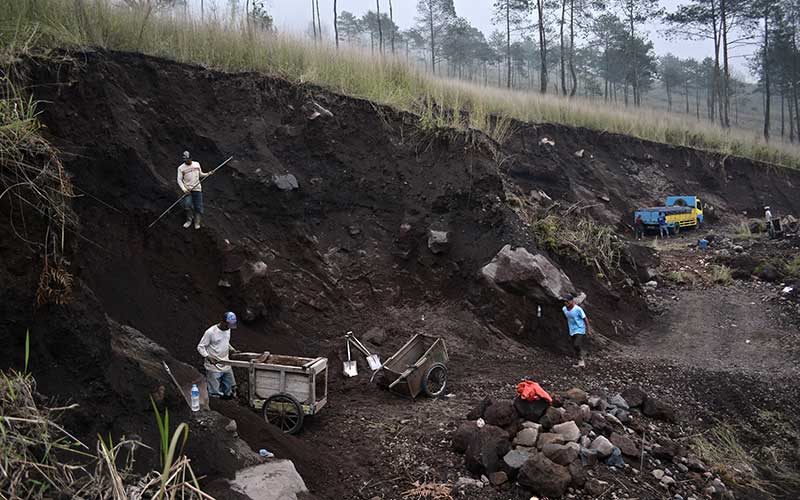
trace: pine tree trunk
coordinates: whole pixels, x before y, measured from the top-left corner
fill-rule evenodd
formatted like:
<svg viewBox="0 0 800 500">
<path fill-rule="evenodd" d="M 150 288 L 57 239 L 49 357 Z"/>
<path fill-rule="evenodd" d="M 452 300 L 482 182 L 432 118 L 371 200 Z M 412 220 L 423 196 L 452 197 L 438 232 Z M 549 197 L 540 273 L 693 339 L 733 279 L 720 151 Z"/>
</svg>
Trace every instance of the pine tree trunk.
<svg viewBox="0 0 800 500">
<path fill-rule="evenodd" d="M 689 89 L 688 80 L 684 82 L 685 104 L 686 114 L 688 115 L 690 114 L 689 93 Z"/>
<path fill-rule="evenodd" d="M 780 94 L 781 110 L 781 138 L 783 139 L 785 136 L 785 108 L 784 93 L 782 89 Z"/>
<path fill-rule="evenodd" d="M 392 24 L 391 27 L 392 32 L 391 33 L 391 47 L 392 53 L 394 56 L 395 52 L 395 26 L 393 22 L 393 9 L 392 0 L 389 0 L 389 8 L 390 20 Z"/>
<path fill-rule="evenodd" d="M 384 52 L 383 35 L 382 28 L 382 24 L 380 10 L 380 0 L 376 0 L 377 18 L 377 22 L 379 37 L 379 51 L 382 55 Z"/>
<path fill-rule="evenodd" d="M 511 57 L 510 40 L 510 0 L 506 0 L 506 10 L 507 32 L 507 52 L 506 56 L 507 60 L 507 88 L 511 89 L 512 67 Z"/>
<path fill-rule="evenodd" d="M 540 94 L 547 94 L 548 75 L 547 72 L 547 55 L 546 34 L 544 24 L 545 20 L 544 13 L 544 0 L 537 0 L 537 7 L 539 23 L 540 61 Z"/>
<path fill-rule="evenodd" d="M 435 76 L 436 72 L 435 59 L 435 34 L 433 14 L 432 6 L 430 6 L 428 11 L 429 17 L 430 42 L 431 58 L 431 62 L 432 72 Z"/>
<path fill-rule="evenodd" d="M 789 96 L 787 108 L 788 108 L 789 133 L 789 138 L 791 143 L 795 142 L 794 141 L 794 127 L 793 104 L 793 100 L 791 96 Z"/>
<path fill-rule="evenodd" d="M 321 26 L 321 22 L 319 6 L 319 0 L 316 0 L 316 8 L 317 24 L 320 42 L 321 41 L 323 40 L 323 35 Z"/>
<path fill-rule="evenodd" d="M 569 66 L 573 85 L 570 94 L 571 98 L 575 96 L 578 88 L 578 82 L 574 64 L 574 55 L 575 51 L 574 40 L 575 36 L 574 29 L 574 0 L 570 0 L 570 41 Z"/>
<path fill-rule="evenodd" d="M 764 132 L 764 137 L 767 142 L 770 138 L 770 108 L 771 104 L 770 85 L 769 74 L 770 76 L 769 61 L 769 35 L 769 2 L 765 3 L 764 21 L 765 25 L 764 30 L 764 54 L 763 61 L 764 77 L 765 93 Z"/>
<path fill-rule="evenodd" d="M 311 0 L 312 12 L 312 24 L 314 39 L 315 43 L 317 40 L 317 31 L 315 13 L 315 0 Z"/>
<path fill-rule="evenodd" d="M 721 25 L 723 58 L 724 71 L 723 90 L 724 123 L 723 124 L 726 128 L 730 127 L 729 111 L 730 109 L 730 92 L 729 88 L 730 82 L 730 77 L 728 51 L 727 34 L 727 9 L 726 0 L 720 0 Z"/>
<path fill-rule="evenodd" d="M 565 56 L 564 35 L 564 28 L 566 16 L 566 4 L 567 0 L 561 0 L 562 5 L 560 25 L 560 66 L 561 88 L 562 94 L 566 96 L 567 92 L 566 85 Z"/>
<path fill-rule="evenodd" d="M 337 50 L 338 50 L 339 46 L 339 40 L 338 23 L 337 4 L 337 0 L 334 0 L 333 4 L 334 14 L 334 24 L 335 38 L 335 42 Z"/>
</svg>

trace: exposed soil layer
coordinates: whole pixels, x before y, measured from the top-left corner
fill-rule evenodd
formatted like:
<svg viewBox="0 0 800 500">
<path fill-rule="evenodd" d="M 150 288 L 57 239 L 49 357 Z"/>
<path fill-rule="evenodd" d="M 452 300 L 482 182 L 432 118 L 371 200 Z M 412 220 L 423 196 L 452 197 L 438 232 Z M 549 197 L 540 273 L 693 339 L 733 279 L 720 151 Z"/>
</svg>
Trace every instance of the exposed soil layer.
<svg viewBox="0 0 800 500">
<path fill-rule="evenodd" d="M 451 481 L 464 474 L 460 458 L 448 449 L 452 424 L 485 395 L 511 397 L 516 380 L 531 375 L 554 392 L 574 386 L 618 390 L 634 380 L 675 405 L 688 431 L 727 418 L 757 421 L 759 410 L 774 404 L 797 425 L 796 356 L 763 357 L 758 365 L 744 351 L 713 347 L 718 323 L 708 317 L 717 303 L 692 290 L 679 303 L 693 306 L 688 316 L 674 308 L 655 323 L 639 286 L 616 287 L 597 280 L 594 269 L 566 257 L 550 255 L 589 298 L 585 306 L 599 335 L 611 339 L 609 349 L 595 350 L 587 371 L 575 371 L 563 353 L 566 343 L 559 303 L 544 304 L 541 319 L 530 301 L 488 290 L 476 280 L 477 271 L 506 244 L 536 247 L 525 226 L 506 203 L 507 190 L 518 194 L 540 189 L 564 206 L 583 201 L 597 219 L 623 228 L 633 206 L 654 204 L 670 193 L 698 194 L 714 206 L 720 220 L 742 211 L 756 213 L 765 202 L 781 213 L 800 213 L 799 172 L 583 130 L 518 124 L 502 147 L 478 133 L 420 129 L 417 117 L 357 100 L 255 74 L 225 74 L 135 54 L 90 52 L 26 60 L 23 66 L 35 98 L 41 101 L 48 138 L 60 149 L 79 196 L 72 204 L 82 223 L 70 254 L 76 285 L 75 299 L 69 306 L 32 307 L 40 265 L 38 253 L 13 237 L 0 241 L 0 310 L 3 320 L 0 367 L 20 366 L 25 330 L 31 329 L 33 369 L 43 394 L 82 403 L 71 424 L 82 437 L 114 431 L 155 441 L 146 385 L 137 379 L 138 368 L 113 356 L 108 318 L 141 331 L 175 358 L 200 368 L 196 345 L 203 331 L 227 310 L 250 311 L 231 341 L 238 349 L 330 358 L 329 405 L 295 437 L 285 437 L 265 425 L 258 413 L 232 402 L 215 402 L 213 408 L 238 422 L 240 436 L 255 450 L 263 447 L 292 460 L 318 498 L 398 498 L 413 480 Z M 449 398 L 409 402 L 369 384 L 365 375 L 349 380 L 341 376 L 344 332 L 362 333 L 375 326 L 384 329 L 388 338 L 375 347 L 384 360 L 416 332 L 444 336 L 451 354 Z M 148 230 L 148 225 L 178 197 L 174 173 L 185 148 L 208 170 L 232 154 L 235 159 L 205 183 L 206 213 L 202 230 L 184 230 L 179 209 Z M 194 436 L 200 469 L 216 481 L 233 473 L 229 464 L 218 464 L 204 441 L 214 436 Z M 0 230 L 26 227 L 31 240 L 38 241 L 43 229 L 32 222 L 21 227 L 8 204 L 0 205 Z M 750 315 L 739 289 L 730 289 L 736 300 L 715 315 L 721 321 Z M 449 231 L 450 250 L 436 255 L 427 246 L 428 229 Z M 755 329 L 781 333 L 783 328 L 768 317 L 740 323 L 742 339 Z M 299 190 L 278 190 L 272 176 L 288 173 L 298 178 Z M 643 270 L 653 263 L 650 248 L 629 249 Z M 706 355 L 736 358 L 739 366 L 705 364 Z M 248 266 L 257 260 L 266 264 L 266 275 L 252 278 Z M 334 114 L 309 119 L 312 100 Z M 510 493 L 486 489 L 472 498 L 507 498 Z M 673 342 L 681 343 L 677 360 L 665 355 Z M 543 135 L 555 140 L 555 147 L 538 144 Z M 677 327 L 689 338 L 665 337 Z M 625 480 L 630 494 L 648 495 Z M 693 341 L 712 348 L 696 352 Z M 498 167 L 496 157 L 510 157 Z"/>
</svg>

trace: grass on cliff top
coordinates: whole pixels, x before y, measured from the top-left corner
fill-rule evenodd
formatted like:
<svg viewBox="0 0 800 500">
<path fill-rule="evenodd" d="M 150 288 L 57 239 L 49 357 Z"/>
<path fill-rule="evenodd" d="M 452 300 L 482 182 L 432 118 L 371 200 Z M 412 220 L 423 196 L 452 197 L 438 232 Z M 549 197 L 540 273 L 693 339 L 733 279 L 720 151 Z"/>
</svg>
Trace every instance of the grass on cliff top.
<svg viewBox="0 0 800 500">
<path fill-rule="evenodd" d="M 531 122 L 550 122 L 622 134 L 658 142 L 713 151 L 726 155 L 741 156 L 800 169 L 800 149 L 780 143 L 768 144 L 754 134 L 738 130 L 727 131 L 708 123 L 649 109 L 629 110 L 592 101 L 481 86 L 432 76 L 398 58 L 373 56 L 364 51 L 344 46 L 338 51 L 330 44 L 316 44 L 287 35 L 279 35 L 246 29 L 242 23 L 223 19 L 211 12 L 203 22 L 182 12 L 158 13 L 129 9 L 107 0 L 0 0 L 0 48 L 7 57 L 34 47 L 101 48 L 145 53 L 226 71 L 259 71 L 282 77 L 294 82 L 318 84 L 333 91 L 370 100 L 420 114 L 423 125 L 462 128 L 469 126 L 483 130 L 496 139 L 503 140 L 510 131 L 508 120 L 490 120 L 491 115 Z M 458 109 L 469 113 L 465 123 L 458 115 L 436 113 L 430 107 L 431 102 L 444 109 Z"/>
</svg>

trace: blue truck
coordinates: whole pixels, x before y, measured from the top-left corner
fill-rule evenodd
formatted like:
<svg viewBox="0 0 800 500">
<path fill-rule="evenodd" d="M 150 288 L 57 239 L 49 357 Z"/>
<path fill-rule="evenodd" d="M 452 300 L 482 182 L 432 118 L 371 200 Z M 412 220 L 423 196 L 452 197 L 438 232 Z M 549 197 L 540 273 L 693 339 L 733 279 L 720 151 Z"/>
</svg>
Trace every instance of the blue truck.
<svg viewBox="0 0 800 500">
<path fill-rule="evenodd" d="M 640 216 L 645 227 L 645 230 L 652 229 L 658 230 L 659 224 L 659 217 L 663 214 L 666 219 L 668 229 L 671 234 L 678 234 L 682 228 L 702 226 L 703 220 L 703 205 L 699 197 L 695 196 L 670 196 L 666 198 L 664 206 L 649 207 L 637 209 L 633 216 L 634 226 L 636 225 L 636 221 Z"/>
</svg>

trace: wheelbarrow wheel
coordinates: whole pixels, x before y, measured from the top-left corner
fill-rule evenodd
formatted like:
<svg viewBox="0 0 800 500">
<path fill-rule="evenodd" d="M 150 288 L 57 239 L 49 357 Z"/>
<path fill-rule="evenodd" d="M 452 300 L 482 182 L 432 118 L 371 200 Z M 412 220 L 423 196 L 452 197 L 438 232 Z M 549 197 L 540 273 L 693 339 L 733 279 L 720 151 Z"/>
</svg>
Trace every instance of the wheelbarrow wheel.
<svg viewBox="0 0 800 500">
<path fill-rule="evenodd" d="M 440 363 L 436 363 L 429 367 L 422 381 L 422 389 L 425 394 L 433 398 L 441 396 L 444 392 L 446 388 L 447 378 L 447 370 L 444 364 Z"/>
<path fill-rule="evenodd" d="M 291 434 L 296 434 L 302 428 L 304 416 L 302 407 L 295 398 L 287 394 L 279 394 L 269 397 L 265 402 L 263 408 L 264 417 L 267 422 L 280 428 L 284 433 Z"/>
</svg>

